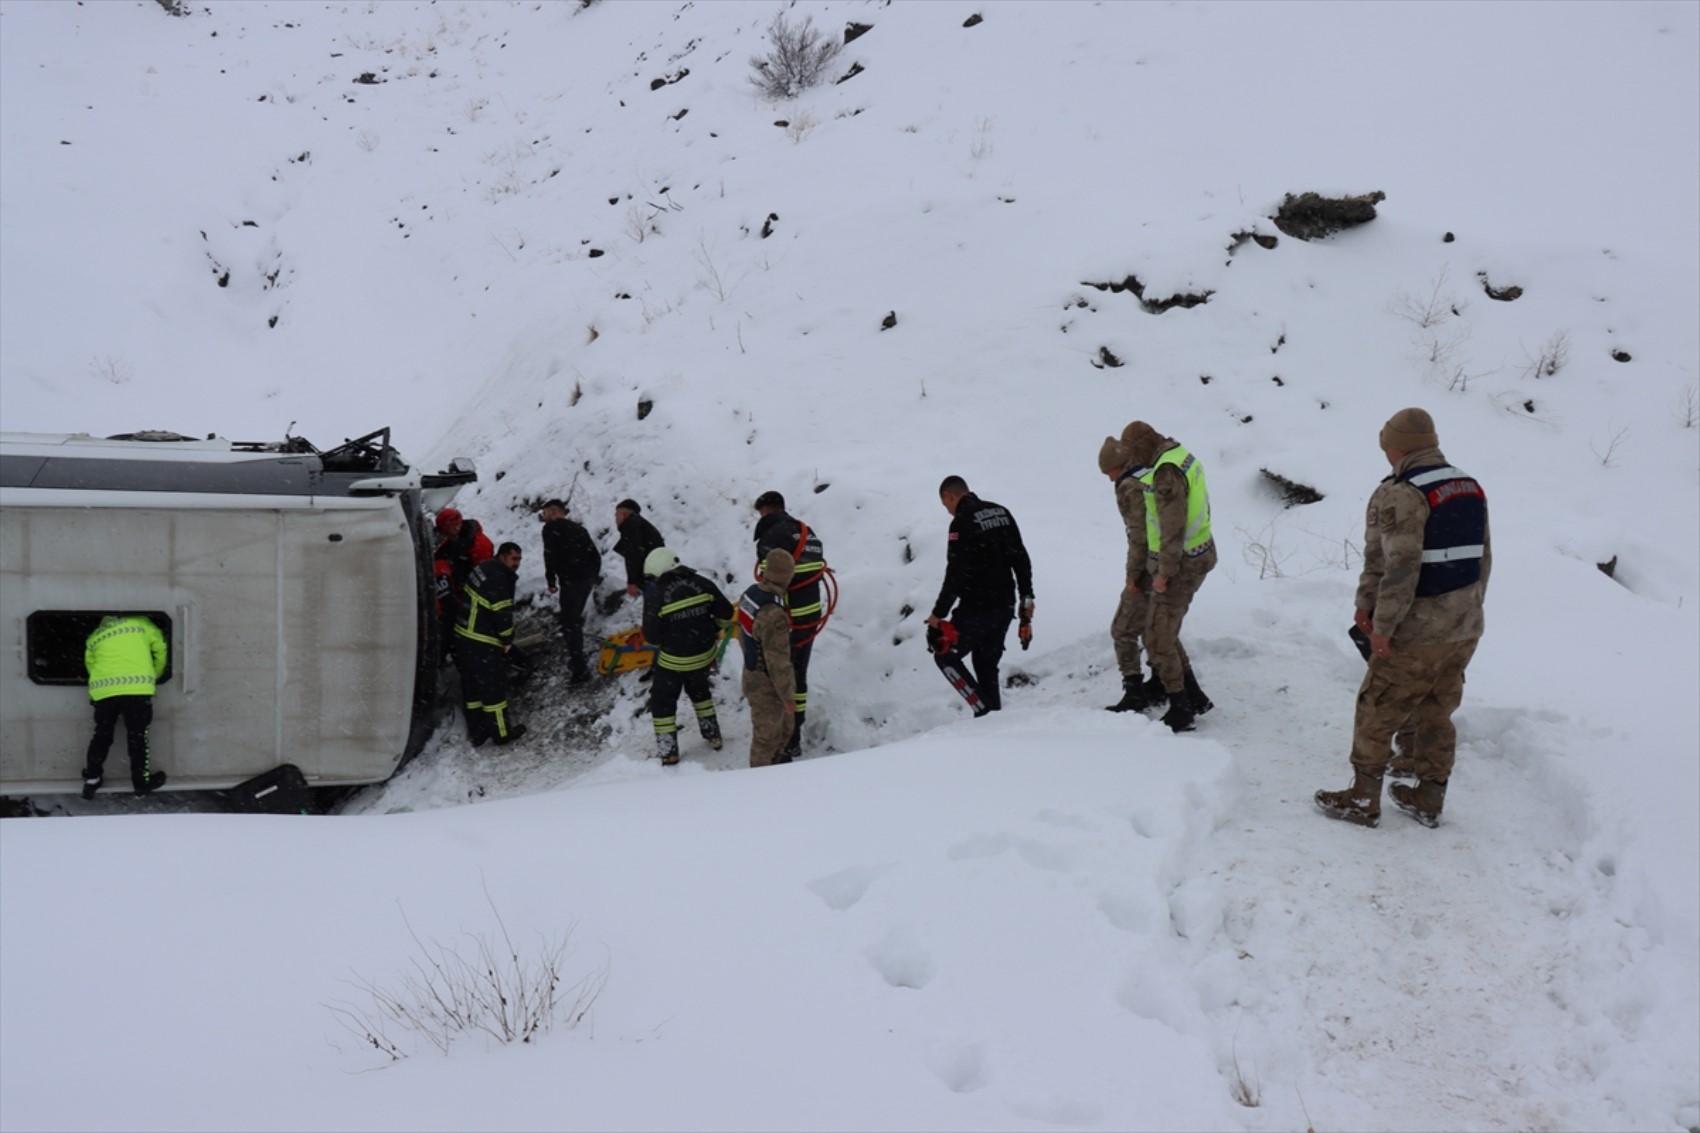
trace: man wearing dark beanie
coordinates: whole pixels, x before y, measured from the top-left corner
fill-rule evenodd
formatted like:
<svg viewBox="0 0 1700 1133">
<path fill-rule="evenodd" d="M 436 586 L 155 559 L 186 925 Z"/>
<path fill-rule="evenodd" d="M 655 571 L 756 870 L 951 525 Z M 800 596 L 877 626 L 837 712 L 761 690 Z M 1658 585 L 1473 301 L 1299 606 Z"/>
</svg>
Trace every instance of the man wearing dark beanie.
<svg viewBox="0 0 1700 1133">
<path fill-rule="evenodd" d="M 1455 756 L 1456 734 L 1451 718 L 1461 701 L 1465 670 L 1484 630 L 1483 605 L 1491 564 L 1487 501 L 1481 485 L 1442 455 L 1432 416 L 1418 407 L 1395 413 L 1380 431 L 1380 445 L 1393 471 L 1374 491 L 1367 508 L 1363 566 L 1356 595 L 1354 623 L 1369 638 L 1371 657 L 1357 698 L 1351 759 L 1354 783 L 1343 791 L 1317 791 L 1315 804 L 1327 816 L 1374 828 L 1379 822 L 1382 782 L 1392 755 L 1391 742 L 1396 732 L 1411 736 L 1410 751 L 1401 757 L 1417 778 L 1416 785 L 1395 784 L 1390 793 L 1396 807 L 1427 827 L 1438 825 Z"/>
</svg>

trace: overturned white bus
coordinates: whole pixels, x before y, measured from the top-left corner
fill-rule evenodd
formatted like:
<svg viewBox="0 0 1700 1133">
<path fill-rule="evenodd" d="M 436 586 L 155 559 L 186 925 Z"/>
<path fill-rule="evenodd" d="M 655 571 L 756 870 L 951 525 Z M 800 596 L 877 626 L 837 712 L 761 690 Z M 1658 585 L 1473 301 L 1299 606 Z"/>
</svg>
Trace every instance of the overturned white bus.
<svg viewBox="0 0 1700 1133">
<path fill-rule="evenodd" d="M 0 433 L 0 795 L 22 796 L 76 791 L 92 727 L 83 657 L 84 640 L 105 614 L 136 613 L 151 617 L 167 636 L 171 659 L 156 692 L 150 741 L 155 765 L 170 771 L 169 789 L 223 790 L 287 762 L 299 767 L 313 786 L 349 786 L 385 780 L 423 745 L 433 723 L 439 641 L 431 587 L 432 541 L 424 511 L 440 508 L 477 473 L 461 459 L 441 474 L 421 474 L 400 459 L 385 428 L 323 452 L 300 438 L 261 444 L 144 433 L 105 437 Z"/>
</svg>

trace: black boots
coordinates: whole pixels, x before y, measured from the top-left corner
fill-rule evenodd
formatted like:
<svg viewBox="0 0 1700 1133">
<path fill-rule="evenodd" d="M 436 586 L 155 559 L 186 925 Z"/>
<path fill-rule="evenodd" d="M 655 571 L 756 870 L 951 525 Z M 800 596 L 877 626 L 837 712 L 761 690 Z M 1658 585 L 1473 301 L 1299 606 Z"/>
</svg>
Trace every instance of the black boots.
<svg viewBox="0 0 1700 1133">
<path fill-rule="evenodd" d="M 1184 671 L 1184 690 L 1191 703 L 1193 713 L 1198 716 L 1208 713 L 1213 707 L 1213 703 L 1203 692 L 1193 671 L 1189 668 Z"/>
<path fill-rule="evenodd" d="M 523 737 L 528 730 L 528 726 L 524 724 L 516 724 L 509 727 L 505 736 L 498 736 L 490 737 L 497 746 L 504 746 L 514 743 Z"/>
<path fill-rule="evenodd" d="M 153 771 L 146 774 L 146 778 L 134 779 L 133 784 L 134 793 L 139 796 L 150 794 L 162 787 L 167 780 L 167 775 L 162 771 Z"/>
<path fill-rule="evenodd" d="M 83 784 L 81 794 L 82 799 L 89 800 L 93 798 L 96 792 L 103 783 L 103 775 L 101 771 L 84 768 L 83 773 Z"/>
<path fill-rule="evenodd" d="M 1151 695 L 1149 683 L 1143 680 L 1138 673 L 1122 676 L 1123 694 L 1121 700 L 1114 704 L 1106 706 L 1108 711 L 1116 712 L 1137 711 L 1142 712 L 1160 702 L 1162 697 L 1160 684 L 1156 696 Z"/>
<path fill-rule="evenodd" d="M 1177 733 L 1193 730 L 1196 715 L 1190 698 L 1184 692 L 1171 698 L 1168 709 L 1162 717 L 1161 722 Z"/>
</svg>

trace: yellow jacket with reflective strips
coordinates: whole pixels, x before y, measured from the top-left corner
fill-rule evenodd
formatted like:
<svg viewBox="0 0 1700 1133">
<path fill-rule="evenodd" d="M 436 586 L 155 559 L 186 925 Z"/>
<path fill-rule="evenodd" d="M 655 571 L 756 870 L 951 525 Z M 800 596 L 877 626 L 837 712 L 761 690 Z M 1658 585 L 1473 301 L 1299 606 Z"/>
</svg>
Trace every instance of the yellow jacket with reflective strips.
<svg viewBox="0 0 1700 1133">
<path fill-rule="evenodd" d="M 1184 501 L 1164 499 L 1164 493 L 1156 481 L 1158 470 L 1171 465 L 1184 477 L 1186 487 L 1184 500 L 1185 525 L 1183 531 L 1182 552 L 1189 556 L 1201 551 L 1212 539 L 1209 501 L 1202 464 L 1184 448 L 1177 444 L 1161 453 L 1151 467 L 1143 470 L 1138 477 L 1145 494 L 1148 553 L 1178 563 L 1179 556 L 1172 555 L 1172 548 L 1163 545 L 1161 514 Z M 1173 573 L 1172 568 L 1158 573 Z"/>
<path fill-rule="evenodd" d="M 106 616 L 85 642 L 85 663 L 89 676 L 88 692 L 92 702 L 115 696 L 154 695 L 158 678 L 165 672 L 168 656 L 167 644 L 159 628 L 148 618 L 137 616 Z"/>
</svg>

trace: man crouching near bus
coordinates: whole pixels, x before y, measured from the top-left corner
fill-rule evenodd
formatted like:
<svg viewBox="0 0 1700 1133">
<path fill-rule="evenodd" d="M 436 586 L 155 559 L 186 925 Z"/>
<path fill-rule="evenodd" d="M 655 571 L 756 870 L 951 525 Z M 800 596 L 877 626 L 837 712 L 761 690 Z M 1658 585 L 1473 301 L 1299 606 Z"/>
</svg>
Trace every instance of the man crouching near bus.
<svg viewBox="0 0 1700 1133">
<path fill-rule="evenodd" d="M 91 800 L 103 782 L 103 766 L 112 744 L 118 719 L 124 719 L 134 794 L 147 795 L 166 783 L 166 773 L 151 770 L 148 737 L 156 683 L 167 669 L 168 647 L 161 630 L 149 619 L 141 616 L 106 616 L 85 642 L 85 663 L 89 678 L 88 689 L 94 712 L 95 728 L 88 750 L 83 776 L 82 798 Z"/>
<path fill-rule="evenodd" d="M 455 628 L 457 639 L 455 653 L 461 680 L 468 736 L 474 748 L 491 739 L 500 746 L 514 742 L 526 732 L 526 725 L 508 723 L 508 678 L 507 659 L 514 633 L 513 607 L 521 550 L 516 543 L 504 542 L 493 558 L 474 567 L 467 578 L 460 620 Z"/>
</svg>

